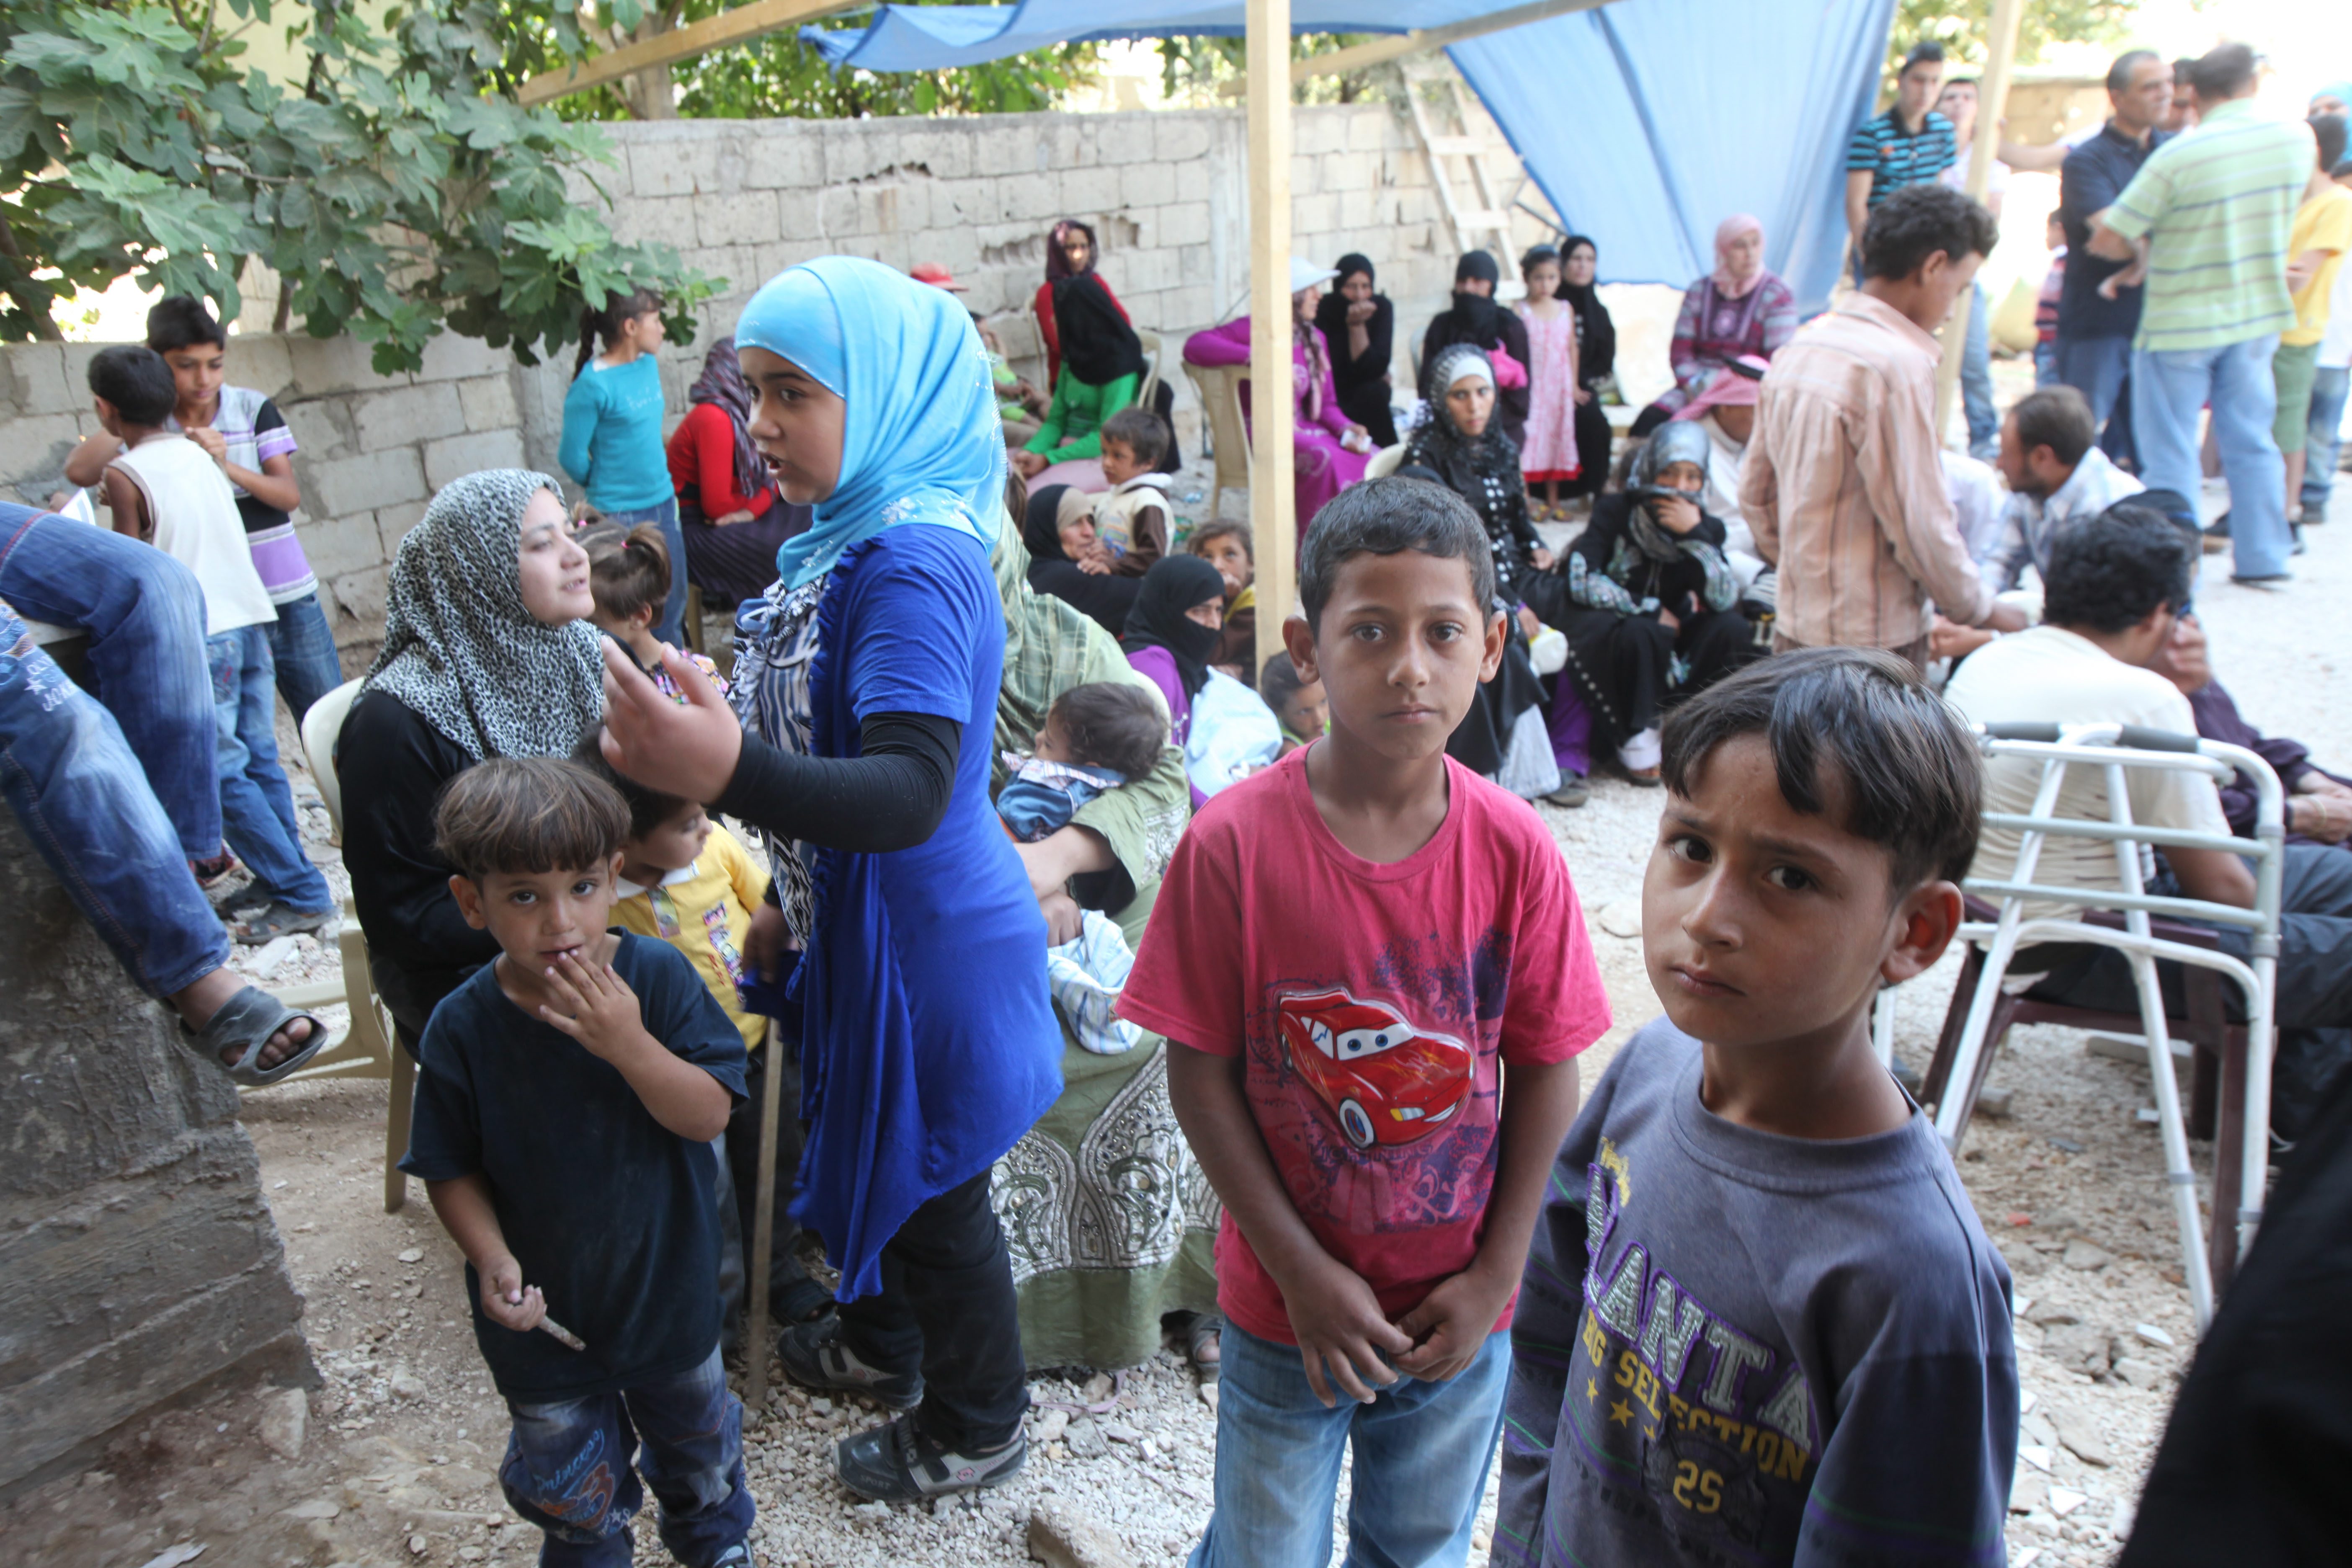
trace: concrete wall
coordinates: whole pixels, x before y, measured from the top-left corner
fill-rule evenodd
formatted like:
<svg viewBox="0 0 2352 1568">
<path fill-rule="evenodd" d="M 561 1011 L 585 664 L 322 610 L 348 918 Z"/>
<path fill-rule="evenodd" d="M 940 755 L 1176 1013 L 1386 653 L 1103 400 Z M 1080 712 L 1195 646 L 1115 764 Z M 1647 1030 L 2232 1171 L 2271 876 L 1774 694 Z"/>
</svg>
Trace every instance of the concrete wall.
<svg viewBox="0 0 2352 1568">
<path fill-rule="evenodd" d="M 259 1188 L 256 1152 L 236 1119 L 236 1094 L 225 1074 L 205 1069 L 169 1037 L 176 1023 L 135 991 L 26 842 L 13 812 L 0 812 L 0 906 L 10 911 L 0 950 L 0 1069 L 10 1090 L 0 1098 L 0 1495 L 88 1459 L 123 1422 L 228 1377 L 316 1381 L 298 1325 L 303 1306 L 285 1268 L 281 1243 Z"/>
<path fill-rule="evenodd" d="M 899 268 L 940 261 L 970 286 L 969 305 L 991 318 L 1013 361 L 1042 386 L 1044 363 L 1029 311 L 1054 220 L 1075 216 L 1097 226 L 1104 272 L 1139 327 L 1162 333 L 1187 451 L 1201 438 L 1189 381 L 1173 372 L 1182 336 L 1245 309 L 1247 210 L 1243 112 L 1238 110 L 825 121 L 670 121 L 612 127 L 619 164 L 599 171 L 621 238 L 662 240 L 728 287 L 705 312 L 696 341 L 661 354 L 672 419 L 684 416 L 688 384 L 758 283 L 795 262 L 829 252 L 863 255 Z M 434 489 L 462 471 L 519 462 L 553 473 L 572 355 L 532 369 L 454 333 L 435 342 L 418 375 L 378 377 L 358 341 L 239 333 L 233 338 L 229 378 L 276 396 L 300 446 L 294 464 L 305 496 L 301 531 L 350 673 L 362 670 L 381 635 L 388 561 Z M 1293 165 L 1295 253 L 1327 265 L 1349 250 L 1370 256 L 1399 312 L 1399 381 L 1411 376 L 1410 347 L 1449 291 L 1454 256 L 1427 161 L 1397 110 L 1384 102 L 1300 110 Z M 0 346 L 0 495 L 40 504 L 55 488 L 72 443 L 97 428 L 83 375 L 93 345 Z"/>
</svg>

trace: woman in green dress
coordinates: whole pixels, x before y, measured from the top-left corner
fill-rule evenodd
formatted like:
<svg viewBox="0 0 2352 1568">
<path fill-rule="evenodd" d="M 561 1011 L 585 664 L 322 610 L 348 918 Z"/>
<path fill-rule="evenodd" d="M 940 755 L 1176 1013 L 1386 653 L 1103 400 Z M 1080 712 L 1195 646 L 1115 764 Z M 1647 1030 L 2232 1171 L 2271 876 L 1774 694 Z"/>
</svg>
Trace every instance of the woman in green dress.
<svg viewBox="0 0 2352 1568">
<path fill-rule="evenodd" d="M 1092 493 L 1109 488 L 1100 468 L 1100 431 L 1105 421 L 1136 402 L 1146 366 L 1139 340 L 1113 295 L 1092 264 L 1090 241 L 1087 267 L 1061 269 L 1049 280 L 1059 364 L 1050 405 L 1038 433 L 1011 458 L 1034 491 L 1051 484 L 1070 484 Z"/>
<path fill-rule="evenodd" d="M 1216 1322 L 1213 1246 L 1221 1210 L 1178 1126 L 1167 1093 L 1165 1040 L 1147 1033 L 1125 1054 L 1101 1056 L 1082 1047 L 1064 1016 L 1063 1095 L 995 1168 L 992 1196 L 1012 1256 L 1024 1352 L 1032 1368 L 1075 1365 L 1108 1369 L 1138 1365 L 1160 1348 L 1166 1314 L 1197 1313 L 1189 1341 L 1206 1374 Z M 1132 947 L 1139 943 L 1166 863 L 1189 817 L 1190 796 L 1179 751 L 1169 746 L 1154 773 L 1098 795 L 1046 840 L 1018 846 L 1057 942 L 1074 936 L 1080 903 L 1109 914 Z M 1027 552 L 1016 528 L 1004 527 L 992 555 L 1008 626 L 996 738 L 998 756 L 1028 749 L 1055 698 L 1073 685 L 1107 680 L 1139 681 L 1113 638 L 1075 607 L 1027 586 Z"/>
</svg>

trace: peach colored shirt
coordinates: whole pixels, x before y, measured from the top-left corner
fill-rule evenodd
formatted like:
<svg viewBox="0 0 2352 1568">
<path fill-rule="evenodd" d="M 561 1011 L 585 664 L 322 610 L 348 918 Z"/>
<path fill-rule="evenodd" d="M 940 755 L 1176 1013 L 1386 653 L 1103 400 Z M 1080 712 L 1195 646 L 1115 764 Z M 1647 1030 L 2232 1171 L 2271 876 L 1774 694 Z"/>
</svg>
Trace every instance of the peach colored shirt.
<svg viewBox="0 0 2352 1568">
<path fill-rule="evenodd" d="M 1857 291 L 1807 325 L 1775 356 L 1760 385 L 1756 425 L 1742 468 L 1741 500 L 1760 554 L 1778 567 L 1776 631 L 1800 645 L 1901 648 L 1923 637 L 1930 626 L 1930 602 L 1956 623 L 1976 626 L 1990 613 L 1993 600 L 1961 538 L 1945 484 L 1934 425 L 1937 343 L 1915 323 L 1876 298 Z"/>
</svg>

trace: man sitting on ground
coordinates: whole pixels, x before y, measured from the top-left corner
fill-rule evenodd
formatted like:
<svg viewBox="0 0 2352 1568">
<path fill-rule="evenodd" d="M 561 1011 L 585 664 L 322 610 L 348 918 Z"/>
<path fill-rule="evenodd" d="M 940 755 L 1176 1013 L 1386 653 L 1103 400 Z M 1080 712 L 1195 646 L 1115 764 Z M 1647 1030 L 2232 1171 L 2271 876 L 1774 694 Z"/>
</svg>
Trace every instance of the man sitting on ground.
<svg viewBox="0 0 2352 1568">
<path fill-rule="evenodd" d="M 2102 518 L 2058 535 L 2045 572 L 2044 624 L 1982 648 L 1961 666 L 1944 693 L 1971 721 L 2121 722 L 2186 734 L 2196 728 L 2188 698 L 2153 667 L 2170 642 L 2189 591 L 2193 548 L 2179 527 L 2154 510 L 2126 501 Z M 2297 1138 L 2352 1052 L 2352 967 L 2340 960 L 2352 947 L 2352 857 L 2314 846 L 2287 847 L 2274 1013 L 2280 1029 L 2271 1125 L 2282 1139 Z M 2088 944 L 2046 944 L 2021 950 L 2011 972 L 2043 975 L 2029 994 L 2038 1000 L 2132 1015 L 2139 1005 L 2128 962 L 2116 950 Z M 2198 773 L 2145 768 L 2126 775 L 2133 821 L 2144 826 L 2216 835 L 2230 831 L 2215 784 Z M 2256 885 L 2245 861 L 2223 849 L 2168 848 L 2160 858 L 2141 848 L 2146 890 L 2251 909 Z M 2098 839 L 2050 837 L 2032 877 L 2039 885 L 2119 889 L 2114 848 Z M 2000 756 L 1987 763 L 1985 813 L 2030 812 L 2043 766 L 2035 759 Z M 2109 809 L 2101 769 L 2070 768 L 2055 815 L 2105 821 Z M 2017 860 L 2020 834 L 1987 822 L 1981 832 L 1976 875 L 2007 880 Z M 2216 927 L 2221 950 L 2247 959 L 2250 935 L 2241 928 Z M 2161 965 L 2168 1012 L 2184 1010 L 2178 965 Z M 2027 918 L 2064 914 L 2068 906 L 2027 904 Z M 2228 987 L 2227 1002 L 2236 1016 L 2242 998 Z"/>
</svg>

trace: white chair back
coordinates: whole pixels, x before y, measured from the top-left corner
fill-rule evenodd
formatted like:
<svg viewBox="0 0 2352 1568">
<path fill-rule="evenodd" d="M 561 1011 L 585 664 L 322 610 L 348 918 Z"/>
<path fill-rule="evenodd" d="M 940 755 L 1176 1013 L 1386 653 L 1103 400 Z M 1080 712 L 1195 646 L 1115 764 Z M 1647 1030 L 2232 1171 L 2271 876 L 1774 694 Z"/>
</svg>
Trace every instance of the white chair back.
<svg viewBox="0 0 2352 1568">
<path fill-rule="evenodd" d="M 342 818 L 340 785 L 334 758 L 334 748 L 352 706 L 364 685 L 364 678 L 349 680 L 320 698 L 304 715 L 300 728 L 303 747 L 316 784 L 330 815 L 337 844 L 341 844 Z"/>
</svg>

